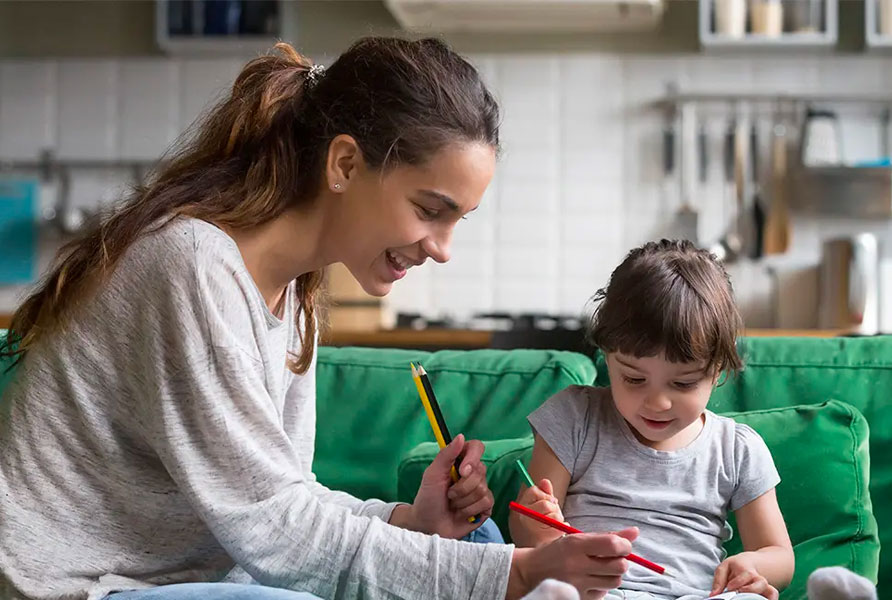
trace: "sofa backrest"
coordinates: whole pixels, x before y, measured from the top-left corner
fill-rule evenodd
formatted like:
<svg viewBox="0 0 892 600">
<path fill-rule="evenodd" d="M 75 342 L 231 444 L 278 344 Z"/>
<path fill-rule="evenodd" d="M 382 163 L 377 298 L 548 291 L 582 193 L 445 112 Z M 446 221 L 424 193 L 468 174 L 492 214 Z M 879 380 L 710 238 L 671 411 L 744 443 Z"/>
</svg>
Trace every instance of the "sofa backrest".
<svg viewBox="0 0 892 600">
<path fill-rule="evenodd" d="M 434 439 L 411 375 L 409 361 L 420 362 L 428 373 L 451 434 L 464 433 L 466 437 L 487 440 L 518 437 L 530 433 L 525 417 L 547 398 L 568 385 L 589 383 L 595 378 L 594 365 L 588 357 L 570 352 L 539 350 L 491 350 L 426 352 L 403 350 L 321 347 L 319 351 L 317 371 L 317 431 L 314 470 L 320 481 L 331 487 L 365 498 L 396 499 L 396 474 L 400 459 L 417 444 Z"/>
</svg>

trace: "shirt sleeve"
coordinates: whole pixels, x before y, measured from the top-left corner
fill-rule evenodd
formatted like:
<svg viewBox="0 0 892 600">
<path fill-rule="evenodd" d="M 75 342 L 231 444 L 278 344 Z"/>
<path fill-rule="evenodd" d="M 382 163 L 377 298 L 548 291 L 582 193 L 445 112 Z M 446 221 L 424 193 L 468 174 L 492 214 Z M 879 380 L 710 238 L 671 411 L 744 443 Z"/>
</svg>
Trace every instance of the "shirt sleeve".
<svg viewBox="0 0 892 600">
<path fill-rule="evenodd" d="M 575 465 L 589 431 L 591 405 L 588 386 L 579 386 L 573 385 L 554 395 L 528 417 L 533 431 L 545 441 L 571 475 L 575 475 Z"/>
<path fill-rule="evenodd" d="M 736 424 L 735 429 L 735 453 L 737 469 L 737 482 L 731 498 L 730 509 L 735 511 L 756 499 L 777 486 L 780 478 L 769 450 L 761 436 L 748 425 Z"/>
<path fill-rule="evenodd" d="M 364 513 L 387 512 L 370 504 L 368 509 L 341 495 L 332 495 L 304 473 L 305 461 L 283 428 L 281 416 L 265 387 L 262 370 L 249 346 L 241 347 L 236 340 L 251 336 L 251 330 L 231 331 L 245 321 L 243 311 L 250 310 L 241 289 L 233 285 L 230 272 L 194 273 L 189 288 L 176 290 L 156 307 L 159 320 L 143 332 L 155 354 L 147 360 L 142 378 L 141 421 L 145 437 L 182 494 L 233 560 L 261 584 L 305 591 L 326 598 L 503 598 L 507 584 L 512 546 L 495 544 L 475 544 L 425 535 L 390 526 L 377 516 L 357 516 Z"/>
<path fill-rule="evenodd" d="M 399 503 L 389 503 L 376 499 L 361 500 L 350 494 L 336 490 L 332 490 L 317 481 L 312 469 L 315 444 L 316 404 L 316 371 L 318 344 L 318 336 L 315 342 L 312 363 L 306 373 L 295 375 L 287 389 L 284 405 L 283 424 L 286 434 L 299 455 L 306 478 L 308 491 L 321 502 L 341 506 L 357 516 L 375 516 L 388 523 L 392 512 Z"/>
</svg>

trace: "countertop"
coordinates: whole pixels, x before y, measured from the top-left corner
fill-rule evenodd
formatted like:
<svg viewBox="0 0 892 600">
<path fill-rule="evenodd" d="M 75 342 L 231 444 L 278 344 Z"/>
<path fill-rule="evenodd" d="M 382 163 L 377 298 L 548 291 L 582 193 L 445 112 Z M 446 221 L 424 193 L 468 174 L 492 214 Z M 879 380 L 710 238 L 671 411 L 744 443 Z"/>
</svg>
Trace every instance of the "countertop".
<svg viewBox="0 0 892 600">
<path fill-rule="evenodd" d="M 488 331 L 431 328 L 424 330 L 402 329 L 371 331 L 331 331 L 323 337 L 323 344 L 337 346 L 365 346 L 401 348 L 452 348 L 469 349 L 490 347 L 493 334 Z M 744 331 L 742 335 L 762 337 L 766 336 L 821 337 L 833 337 L 846 332 L 839 330 L 821 330 L 815 329 L 797 330 L 775 329 L 753 329 Z M 8 328 L 11 318 L 11 314 L 0 314 L 0 329 Z"/>
<path fill-rule="evenodd" d="M 422 330 L 400 329 L 367 332 L 331 331 L 323 339 L 322 344 L 336 346 L 364 346 L 404 348 L 427 347 L 462 348 L 490 348 L 493 333 L 488 331 L 482 331 L 447 329 L 430 329 Z M 833 337 L 846 333 L 842 330 L 824 330 L 752 329 L 741 332 L 744 336 L 763 337 Z"/>
</svg>

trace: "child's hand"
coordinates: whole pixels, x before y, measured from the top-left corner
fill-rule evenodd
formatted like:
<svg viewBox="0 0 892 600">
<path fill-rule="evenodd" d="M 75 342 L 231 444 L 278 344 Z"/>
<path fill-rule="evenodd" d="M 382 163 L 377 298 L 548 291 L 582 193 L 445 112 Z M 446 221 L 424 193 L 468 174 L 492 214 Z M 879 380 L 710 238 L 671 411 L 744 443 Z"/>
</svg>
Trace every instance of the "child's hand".
<svg viewBox="0 0 892 600">
<path fill-rule="evenodd" d="M 753 561 L 748 556 L 746 552 L 731 557 L 722 562 L 716 570 L 711 596 L 719 594 L 726 590 L 741 593 L 750 593 L 762 595 L 770 600 L 778 600 L 779 593 L 756 569 Z"/>
<path fill-rule="evenodd" d="M 525 489 L 519 496 L 518 503 L 523 505 L 560 522 L 565 522 L 558 500 L 553 494 L 552 482 L 545 477 L 534 487 Z M 531 531 L 537 531 L 542 533 L 553 534 L 558 533 L 558 536 L 551 535 L 547 537 L 559 537 L 559 532 L 550 526 L 522 516 L 525 526 Z"/>
</svg>

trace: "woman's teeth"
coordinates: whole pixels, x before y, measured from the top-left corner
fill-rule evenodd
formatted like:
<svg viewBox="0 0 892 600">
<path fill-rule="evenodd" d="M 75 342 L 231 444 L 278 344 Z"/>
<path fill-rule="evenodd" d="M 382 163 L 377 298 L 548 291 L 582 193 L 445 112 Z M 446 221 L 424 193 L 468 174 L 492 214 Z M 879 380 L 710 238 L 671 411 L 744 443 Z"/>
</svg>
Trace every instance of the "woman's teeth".
<svg viewBox="0 0 892 600">
<path fill-rule="evenodd" d="M 401 257 L 387 250 L 387 255 L 390 260 L 402 270 L 406 270 L 413 265 Z"/>
</svg>

